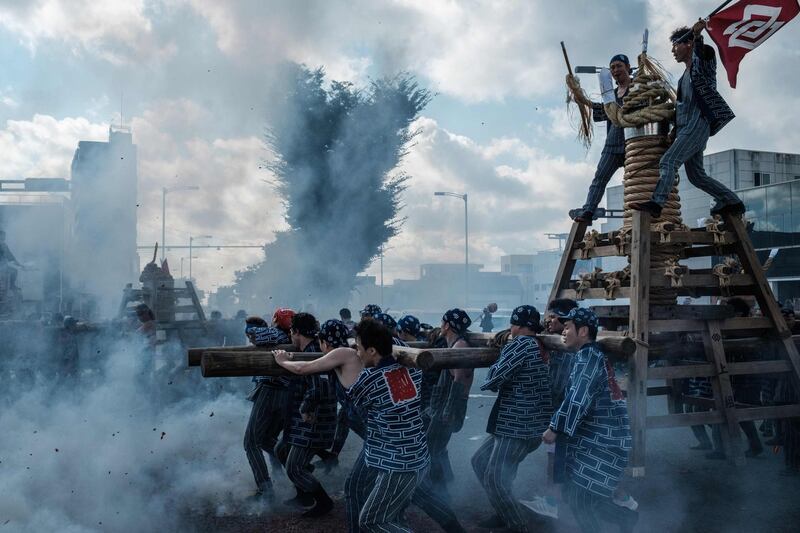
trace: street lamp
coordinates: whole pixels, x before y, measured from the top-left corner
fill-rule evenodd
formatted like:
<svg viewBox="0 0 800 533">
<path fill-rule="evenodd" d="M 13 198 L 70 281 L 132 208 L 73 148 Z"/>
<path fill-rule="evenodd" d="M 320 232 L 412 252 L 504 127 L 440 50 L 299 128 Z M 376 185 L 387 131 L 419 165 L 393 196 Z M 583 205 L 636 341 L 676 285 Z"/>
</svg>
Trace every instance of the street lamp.
<svg viewBox="0 0 800 533">
<path fill-rule="evenodd" d="M 467 193 L 461 194 L 450 192 L 445 192 L 439 191 L 434 193 L 435 196 L 448 196 L 461 199 L 464 201 L 465 224 L 464 223 L 465 233 L 465 284 L 464 288 L 465 302 L 465 311 L 468 306 L 469 290 L 469 257 L 468 234 L 468 197 Z"/>
<path fill-rule="evenodd" d="M 184 276 L 183 275 L 184 270 L 183 266 L 184 264 L 184 260 L 188 258 L 186 257 L 181 257 L 180 260 L 180 277 L 182 280 Z"/>
<path fill-rule="evenodd" d="M 179 186 L 175 187 L 162 187 L 162 238 L 161 259 L 163 264 L 165 257 L 166 246 L 165 239 L 165 223 L 166 201 L 166 195 L 171 192 L 200 190 L 200 186 Z"/>
<path fill-rule="evenodd" d="M 193 240 L 198 239 L 209 239 L 213 237 L 210 235 L 205 235 L 194 237 L 190 235 L 189 240 L 189 280 L 193 280 L 192 275 L 192 258 L 193 260 L 192 252 Z"/>
</svg>

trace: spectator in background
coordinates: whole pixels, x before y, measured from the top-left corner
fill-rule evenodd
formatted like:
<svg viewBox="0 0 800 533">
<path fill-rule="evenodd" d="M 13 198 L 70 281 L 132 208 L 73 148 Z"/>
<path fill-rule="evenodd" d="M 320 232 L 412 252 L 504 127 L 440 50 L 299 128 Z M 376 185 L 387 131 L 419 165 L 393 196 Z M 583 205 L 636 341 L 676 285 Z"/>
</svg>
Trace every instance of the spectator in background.
<svg viewBox="0 0 800 533">
<path fill-rule="evenodd" d="M 498 308 L 497 303 L 489 303 L 483 310 L 480 319 L 480 326 L 482 332 L 492 332 L 494 327 L 492 316 L 492 314 L 496 312 Z"/>
</svg>

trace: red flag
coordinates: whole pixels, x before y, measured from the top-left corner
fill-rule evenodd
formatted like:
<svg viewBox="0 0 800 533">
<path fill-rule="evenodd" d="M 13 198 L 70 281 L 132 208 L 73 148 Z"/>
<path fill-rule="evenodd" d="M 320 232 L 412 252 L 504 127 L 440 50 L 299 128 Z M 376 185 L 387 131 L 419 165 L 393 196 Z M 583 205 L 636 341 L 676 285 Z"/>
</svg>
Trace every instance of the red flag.
<svg viewBox="0 0 800 533">
<path fill-rule="evenodd" d="M 726 9 L 722 10 L 710 17 L 707 30 L 718 47 L 721 60 L 726 69 L 731 87 L 735 89 L 739 64 L 746 54 L 761 44 L 800 12 L 797 0 L 743 0 Z"/>
<path fill-rule="evenodd" d="M 166 257 L 162 262 L 161 268 L 164 273 L 171 276 L 168 264 Z"/>
</svg>

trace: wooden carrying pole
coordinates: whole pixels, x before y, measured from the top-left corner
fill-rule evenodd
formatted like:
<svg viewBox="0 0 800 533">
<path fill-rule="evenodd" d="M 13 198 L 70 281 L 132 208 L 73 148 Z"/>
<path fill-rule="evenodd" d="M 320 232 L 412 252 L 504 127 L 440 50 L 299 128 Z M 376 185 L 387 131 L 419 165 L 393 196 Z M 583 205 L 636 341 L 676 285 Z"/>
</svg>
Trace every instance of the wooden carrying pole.
<svg viewBox="0 0 800 533">
<path fill-rule="evenodd" d="M 202 354 L 207 351 L 224 352 L 236 353 L 243 352 L 249 352 L 269 350 L 283 350 L 290 351 L 295 349 L 295 346 L 291 344 L 286 344 L 267 348 L 251 345 L 220 347 L 205 347 L 189 348 L 187 351 L 187 362 L 189 367 L 200 366 Z"/>
<path fill-rule="evenodd" d="M 293 375 L 276 363 L 273 351 L 250 351 L 244 352 L 218 351 L 213 350 L 203 352 L 200 365 L 203 377 L 232 377 Z M 298 352 L 290 354 L 293 361 L 312 361 L 322 356 L 322 353 L 312 352 Z"/>
<path fill-rule="evenodd" d="M 274 362 L 274 350 L 263 349 L 246 349 L 202 348 L 200 366 L 204 377 L 267 376 L 291 374 Z M 500 353 L 500 348 L 488 346 L 481 347 L 440 349 L 403 347 L 393 346 L 393 354 L 402 365 L 426 370 L 437 370 L 449 368 L 481 368 L 488 367 L 496 361 Z M 598 342 L 605 351 L 616 358 L 629 357 L 636 349 L 636 344 L 631 338 L 619 337 L 599 337 Z M 564 346 L 559 335 L 544 335 L 538 337 L 547 350 L 563 350 Z M 292 352 L 292 360 L 307 361 L 321 357 L 322 353 Z"/>
</svg>

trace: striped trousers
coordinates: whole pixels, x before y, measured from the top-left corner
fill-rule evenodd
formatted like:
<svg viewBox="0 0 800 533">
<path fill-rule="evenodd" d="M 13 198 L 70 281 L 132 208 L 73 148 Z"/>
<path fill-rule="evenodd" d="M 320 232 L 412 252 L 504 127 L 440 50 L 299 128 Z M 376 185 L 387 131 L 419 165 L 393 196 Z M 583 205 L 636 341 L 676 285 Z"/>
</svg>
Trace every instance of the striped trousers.
<svg viewBox="0 0 800 533">
<path fill-rule="evenodd" d="M 603 197 L 607 185 L 611 178 L 618 169 L 624 166 L 624 162 L 625 158 L 624 153 L 612 153 L 604 150 L 601 154 L 601 158 L 598 164 L 594 178 L 590 186 L 585 203 L 582 209 L 585 211 L 595 211 Z"/>
<path fill-rule="evenodd" d="M 369 467 L 366 463 L 363 449 L 345 483 L 346 507 L 348 529 L 349 533 L 368 532 L 412 532 L 412 530 L 402 523 L 402 512 L 407 506 L 416 488 L 419 476 L 419 472 L 392 472 Z"/>
<path fill-rule="evenodd" d="M 411 503 L 417 506 L 446 531 L 462 531 L 455 514 L 449 505 L 433 487 L 429 475 L 428 469 L 413 473 L 388 472 L 372 468 L 366 465 L 363 449 L 345 482 L 345 490 L 348 533 L 356 533 L 366 531 L 412 531 L 402 524 L 402 512 Z M 412 474 L 414 478 L 414 484 L 408 496 L 395 485 Z"/>
<path fill-rule="evenodd" d="M 660 178 L 653 195 L 652 200 L 660 205 L 664 205 L 673 186 L 680 166 L 684 166 L 688 180 L 696 187 L 712 196 L 721 205 L 727 205 L 736 203 L 740 201 L 737 195 L 719 182 L 708 176 L 704 169 L 703 160 L 703 153 L 709 137 L 709 126 L 705 120 L 694 121 L 691 127 L 679 129 L 674 142 L 662 156 L 659 165 Z"/>
<path fill-rule="evenodd" d="M 315 449 L 311 448 L 295 446 L 289 446 L 289 449 L 285 464 L 285 468 L 287 476 L 290 480 L 298 489 L 309 493 L 317 491 L 321 488 L 320 482 L 313 476 L 308 467 L 315 454 Z"/>
<path fill-rule="evenodd" d="M 614 504 L 611 497 L 604 497 L 589 491 L 569 481 L 564 487 L 564 494 L 582 533 L 601 533 L 605 530 L 600 521 L 615 524 L 621 533 L 631 533 L 638 519 L 638 513 L 627 508 Z"/>
<path fill-rule="evenodd" d="M 524 439 L 501 436 L 490 434 L 473 456 L 471 462 L 479 481 L 487 493 L 490 502 L 495 511 L 510 529 L 526 531 L 526 522 L 522 508 L 513 494 L 513 484 L 519 465 L 526 456 L 538 448 L 541 443 L 539 439 Z"/>
<path fill-rule="evenodd" d="M 273 453 L 279 435 L 283 429 L 285 404 L 288 398 L 288 391 L 261 385 L 256 393 L 247 426 L 245 431 L 243 445 L 257 486 L 260 487 L 264 484 L 270 482 L 270 476 L 263 453 L 265 451 Z"/>
</svg>

